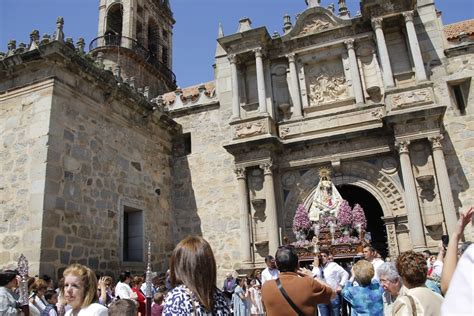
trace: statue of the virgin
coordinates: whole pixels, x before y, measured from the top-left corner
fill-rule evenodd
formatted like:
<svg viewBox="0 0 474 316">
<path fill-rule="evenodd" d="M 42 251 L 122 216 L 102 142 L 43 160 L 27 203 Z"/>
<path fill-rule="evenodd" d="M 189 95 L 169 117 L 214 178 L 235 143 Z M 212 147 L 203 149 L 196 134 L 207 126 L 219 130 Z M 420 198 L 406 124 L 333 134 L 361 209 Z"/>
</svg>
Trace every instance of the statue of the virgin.
<svg viewBox="0 0 474 316">
<path fill-rule="evenodd" d="M 309 209 L 309 219 L 312 221 L 319 221 L 320 216 L 323 214 L 329 214 L 334 216 L 338 216 L 337 215 L 342 198 L 336 187 L 331 180 L 331 172 L 328 168 L 322 167 L 319 172 L 320 180 L 313 196 L 312 203 Z"/>
</svg>

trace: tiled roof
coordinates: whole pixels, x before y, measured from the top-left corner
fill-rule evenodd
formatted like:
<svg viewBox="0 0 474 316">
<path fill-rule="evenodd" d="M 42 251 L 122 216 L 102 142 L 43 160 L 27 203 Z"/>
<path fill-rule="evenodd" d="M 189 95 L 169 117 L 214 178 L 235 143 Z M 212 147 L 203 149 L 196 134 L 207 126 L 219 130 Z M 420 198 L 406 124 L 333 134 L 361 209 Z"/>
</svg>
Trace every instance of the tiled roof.
<svg viewBox="0 0 474 316">
<path fill-rule="evenodd" d="M 197 97 L 199 94 L 199 87 L 204 86 L 206 90 L 206 91 L 211 92 L 215 89 L 215 81 L 210 81 L 205 83 L 180 89 L 182 90 L 182 97 L 186 99 L 189 98 Z M 174 102 L 176 95 L 174 91 L 173 92 L 169 92 L 163 95 L 163 97 L 165 104 L 169 104 Z"/>
<path fill-rule="evenodd" d="M 458 38 L 460 33 L 464 32 L 465 33 L 471 37 L 474 33 L 474 19 L 470 19 L 470 20 L 461 21 L 459 22 L 447 25 L 444 28 L 444 32 L 448 40 L 453 40 Z"/>
</svg>

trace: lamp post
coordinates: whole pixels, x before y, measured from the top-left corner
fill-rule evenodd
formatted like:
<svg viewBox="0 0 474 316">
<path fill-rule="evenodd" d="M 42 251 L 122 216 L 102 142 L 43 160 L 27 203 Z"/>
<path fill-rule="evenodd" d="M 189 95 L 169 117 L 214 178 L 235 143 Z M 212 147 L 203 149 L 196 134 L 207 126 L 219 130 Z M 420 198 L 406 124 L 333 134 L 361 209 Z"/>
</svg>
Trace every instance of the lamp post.
<svg viewBox="0 0 474 316">
<path fill-rule="evenodd" d="M 146 281 L 146 288 L 145 292 L 146 300 L 146 316 L 151 316 L 152 298 L 153 298 L 152 289 L 152 281 L 151 260 L 151 241 L 149 241 L 148 244 L 147 260 Z"/>
</svg>

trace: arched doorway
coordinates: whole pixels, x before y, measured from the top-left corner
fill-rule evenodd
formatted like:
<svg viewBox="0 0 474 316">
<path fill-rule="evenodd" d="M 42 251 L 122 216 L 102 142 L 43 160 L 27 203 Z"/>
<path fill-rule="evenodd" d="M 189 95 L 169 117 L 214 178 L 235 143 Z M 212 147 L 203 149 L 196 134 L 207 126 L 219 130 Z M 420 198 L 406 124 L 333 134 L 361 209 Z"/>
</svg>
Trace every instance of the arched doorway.
<svg viewBox="0 0 474 316">
<path fill-rule="evenodd" d="M 383 219 L 381 218 L 384 216 L 382 208 L 376 198 L 370 193 L 364 189 L 354 185 L 346 184 L 342 184 L 336 186 L 343 199 L 347 200 L 352 208 L 356 204 L 360 204 L 364 210 L 367 220 L 367 231 L 371 233 L 372 240 L 372 244 L 380 253 L 384 257 L 388 256 L 387 241 L 387 234 Z"/>
</svg>

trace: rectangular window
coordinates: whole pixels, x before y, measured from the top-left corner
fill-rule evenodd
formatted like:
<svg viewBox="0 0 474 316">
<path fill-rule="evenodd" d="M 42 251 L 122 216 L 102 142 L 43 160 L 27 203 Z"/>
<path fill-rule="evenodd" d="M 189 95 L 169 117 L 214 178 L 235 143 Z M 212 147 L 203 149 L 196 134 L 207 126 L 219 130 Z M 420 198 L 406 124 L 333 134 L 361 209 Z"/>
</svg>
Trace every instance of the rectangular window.
<svg viewBox="0 0 474 316">
<path fill-rule="evenodd" d="M 162 50 L 162 63 L 168 67 L 168 49 L 167 47 L 163 47 Z"/>
<path fill-rule="evenodd" d="M 123 261 L 128 262 L 143 262 L 144 252 L 144 228 L 143 211 L 138 209 L 133 208 L 128 206 L 124 206 L 123 217 L 122 247 Z"/>
<path fill-rule="evenodd" d="M 174 156 L 177 157 L 183 157 L 188 155 L 192 153 L 191 133 L 184 133 L 176 138 L 173 147 Z"/>
<path fill-rule="evenodd" d="M 457 81 L 448 83 L 450 90 L 452 100 L 460 114 L 465 116 L 466 112 L 466 108 L 468 104 L 469 96 L 469 90 L 471 81 L 470 78 L 466 80 Z"/>
</svg>

